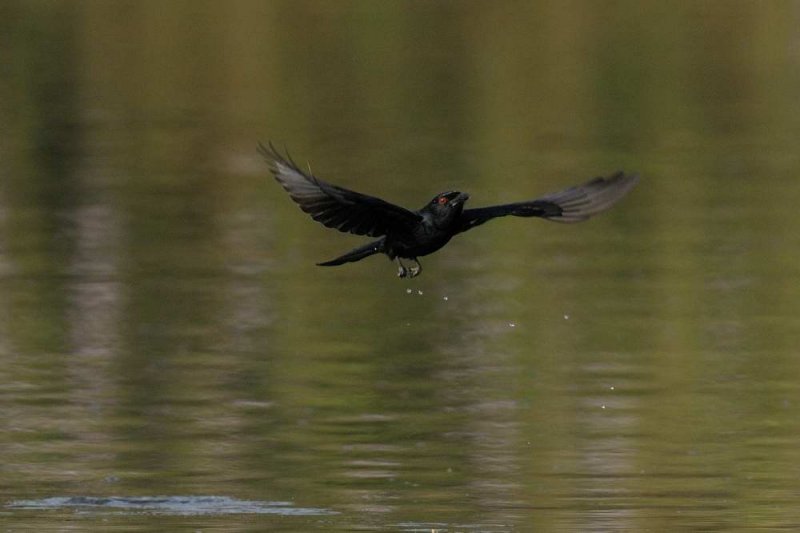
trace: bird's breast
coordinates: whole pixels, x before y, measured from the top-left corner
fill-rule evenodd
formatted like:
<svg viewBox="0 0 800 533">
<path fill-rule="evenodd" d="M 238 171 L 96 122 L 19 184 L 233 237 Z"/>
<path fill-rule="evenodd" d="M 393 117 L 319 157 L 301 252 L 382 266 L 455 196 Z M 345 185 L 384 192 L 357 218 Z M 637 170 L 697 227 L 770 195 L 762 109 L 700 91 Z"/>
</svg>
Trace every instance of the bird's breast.
<svg viewBox="0 0 800 533">
<path fill-rule="evenodd" d="M 386 245 L 387 253 L 390 257 L 413 258 L 427 255 L 438 250 L 449 242 L 453 234 L 449 231 L 432 231 L 428 229 L 419 231 L 413 234 L 399 238 L 387 239 Z"/>
</svg>

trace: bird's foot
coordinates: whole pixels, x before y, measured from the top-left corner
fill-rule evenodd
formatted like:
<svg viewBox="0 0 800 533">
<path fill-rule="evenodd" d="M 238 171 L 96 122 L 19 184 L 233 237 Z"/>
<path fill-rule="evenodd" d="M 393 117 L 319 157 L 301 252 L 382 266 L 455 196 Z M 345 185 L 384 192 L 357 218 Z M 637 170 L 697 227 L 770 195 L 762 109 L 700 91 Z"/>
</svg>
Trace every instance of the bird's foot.
<svg viewBox="0 0 800 533">
<path fill-rule="evenodd" d="M 415 264 L 415 266 L 409 267 L 409 271 L 408 276 L 409 278 L 413 278 L 417 276 L 422 272 L 422 268 L 421 264 L 418 259 L 414 258 L 413 260 Z"/>
<path fill-rule="evenodd" d="M 415 266 L 410 267 L 406 267 L 397 257 L 398 271 L 398 278 L 413 278 L 419 275 L 422 269 L 421 265 L 418 260 L 414 259 Z"/>
</svg>

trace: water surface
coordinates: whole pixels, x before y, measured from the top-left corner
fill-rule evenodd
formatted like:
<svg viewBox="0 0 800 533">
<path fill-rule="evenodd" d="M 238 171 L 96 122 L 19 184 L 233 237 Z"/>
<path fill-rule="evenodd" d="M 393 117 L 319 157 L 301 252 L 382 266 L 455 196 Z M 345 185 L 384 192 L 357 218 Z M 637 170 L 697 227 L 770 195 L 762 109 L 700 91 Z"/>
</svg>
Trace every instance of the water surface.
<svg viewBox="0 0 800 533">
<path fill-rule="evenodd" d="M 799 506 L 800 236 L 795 207 L 800 204 L 798 12 L 794 3 L 395 2 L 241 2 L 0 3 L 0 162 L 0 506 L 5 528 L 149 531 L 190 527 L 197 530 L 580 531 L 792 530 L 800 527 Z M 273 139 L 323 178 L 415 208 L 441 190 L 467 190 L 473 206 L 529 198 L 621 168 L 642 173 L 642 184 L 614 210 L 585 224 L 563 225 L 524 219 L 496 221 L 460 237 L 424 262 L 422 277 L 402 282 L 382 256 L 331 270 L 314 266 L 364 241 L 320 227 L 291 204 L 255 152 L 256 141 Z"/>
</svg>

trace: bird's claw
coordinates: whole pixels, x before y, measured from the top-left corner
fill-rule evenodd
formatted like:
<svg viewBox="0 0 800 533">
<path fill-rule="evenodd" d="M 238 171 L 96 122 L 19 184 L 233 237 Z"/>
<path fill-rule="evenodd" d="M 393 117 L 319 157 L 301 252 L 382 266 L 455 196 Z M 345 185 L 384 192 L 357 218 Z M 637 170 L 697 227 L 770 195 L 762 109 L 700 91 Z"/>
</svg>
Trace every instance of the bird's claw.
<svg viewBox="0 0 800 533">
<path fill-rule="evenodd" d="M 405 265 L 398 259 L 398 278 L 413 278 L 417 276 L 421 273 L 422 268 L 417 260 L 415 266 L 408 267 Z"/>
</svg>

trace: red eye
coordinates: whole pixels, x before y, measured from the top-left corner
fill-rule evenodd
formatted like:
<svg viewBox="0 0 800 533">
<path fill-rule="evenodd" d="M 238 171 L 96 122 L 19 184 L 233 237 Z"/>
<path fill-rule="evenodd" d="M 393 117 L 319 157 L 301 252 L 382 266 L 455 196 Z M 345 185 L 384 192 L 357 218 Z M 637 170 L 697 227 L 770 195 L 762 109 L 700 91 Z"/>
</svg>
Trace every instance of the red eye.
<svg viewBox="0 0 800 533">
<path fill-rule="evenodd" d="M 438 200 L 437 200 L 440 205 L 446 204 L 448 201 L 449 200 L 445 197 L 439 197 Z"/>
</svg>

